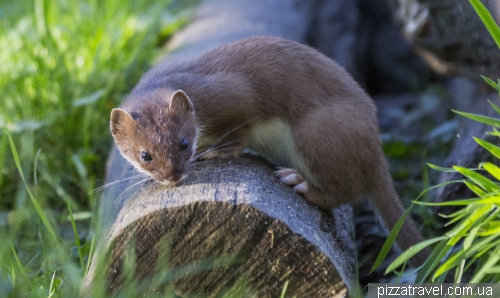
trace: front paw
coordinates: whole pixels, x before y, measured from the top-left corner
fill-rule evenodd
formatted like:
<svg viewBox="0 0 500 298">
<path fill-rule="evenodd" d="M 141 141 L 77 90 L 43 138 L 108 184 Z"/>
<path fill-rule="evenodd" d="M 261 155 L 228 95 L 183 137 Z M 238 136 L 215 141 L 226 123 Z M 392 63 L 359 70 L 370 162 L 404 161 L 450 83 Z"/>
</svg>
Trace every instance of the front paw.
<svg viewBox="0 0 500 298">
<path fill-rule="evenodd" d="M 274 172 L 276 176 L 280 181 L 280 182 L 289 186 L 293 187 L 294 191 L 301 194 L 305 194 L 307 193 L 309 189 L 309 185 L 307 181 L 305 181 L 303 177 L 294 169 L 288 168 L 278 168 L 278 170 Z"/>
</svg>

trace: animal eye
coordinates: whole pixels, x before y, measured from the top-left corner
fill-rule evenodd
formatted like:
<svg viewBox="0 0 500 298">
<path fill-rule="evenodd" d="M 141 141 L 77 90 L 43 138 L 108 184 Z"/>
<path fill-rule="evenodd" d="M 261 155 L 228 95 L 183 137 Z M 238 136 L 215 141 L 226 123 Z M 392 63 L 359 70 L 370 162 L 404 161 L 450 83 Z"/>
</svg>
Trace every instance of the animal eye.
<svg viewBox="0 0 500 298">
<path fill-rule="evenodd" d="M 144 162 L 151 161 L 153 159 L 151 155 L 147 152 L 146 151 L 142 151 L 141 154 L 141 160 Z"/>
<path fill-rule="evenodd" d="M 189 144 L 187 140 L 186 139 L 182 139 L 179 145 L 181 150 L 184 150 L 188 148 L 189 146 Z"/>
</svg>

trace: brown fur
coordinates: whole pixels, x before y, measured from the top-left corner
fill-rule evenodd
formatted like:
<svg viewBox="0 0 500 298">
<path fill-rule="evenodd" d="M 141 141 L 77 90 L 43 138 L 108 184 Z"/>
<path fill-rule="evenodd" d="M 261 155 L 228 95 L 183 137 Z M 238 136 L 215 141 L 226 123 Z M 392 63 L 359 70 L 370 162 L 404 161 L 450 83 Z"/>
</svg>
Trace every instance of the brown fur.
<svg viewBox="0 0 500 298">
<path fill-rule="evenodd" d="M 208 52 L 189 62 L 181 63 L 164 63 L 154 68 L 144 76 L 120 109 L 115 109 L 111 116 L 111 129 L 117 145 L 124 156 L 139 169 L 163 183 L 175 183 L 186 174 L 194 152 L 201 153 L 222 138 L 222 148 L 210 149 L 201 157 L 236 156 L 245 148 L 256 151 L 278 165 L 288 168 L 276 172 L 282 181 L 293 186 L 310 202 L 325 210 L 369 195 L 388 228 L 392 228 L 404 211 L 393 186 L 379 138 L 375 106 L 372 101 L 347 72 L 330 59 L 311 48 L 285 39 L 272 37 L 253 37 L 227 44 Z M 396 241 L 404 250 L 423 239 L 411 220 L 407 219 Z M 141 151 L 147 151 L 153 155 L 153 161 L 140 162 Z M 178 143 L 186 138 L 190 146 L 187 153 L 179 149 Z M 178 103 L 183 109 L 174 108 L 168 102 L 174 93 Z M 414 258 L 414 263 L 421 264 L 427 255 L 426 251 Z"/>
</svg>

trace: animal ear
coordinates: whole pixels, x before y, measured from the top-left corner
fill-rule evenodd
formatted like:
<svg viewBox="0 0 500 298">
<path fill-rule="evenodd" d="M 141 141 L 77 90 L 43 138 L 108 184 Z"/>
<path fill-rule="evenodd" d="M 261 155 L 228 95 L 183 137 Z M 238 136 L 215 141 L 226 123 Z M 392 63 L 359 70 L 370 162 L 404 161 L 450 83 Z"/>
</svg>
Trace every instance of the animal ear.
<svg viewBox="0 0 500 298">
<path fill-rule="evenodd" d="M 192 103 L 191 101 L 184 91 L 180 90 L 177 90 L 171 97 L 170 99 L 169 106 L 172 111 L 177 112 L 194 112 L 194 108 Z"/>
<path fill-rule="evenodd" d="M 126 136 L 130 136 L 134 130 L 136 125 L 134 120 L 132 116 L 128 112 L 120 108 L 116 108 L 112 110 L 110 118 L 110 128 L 114 138 L 118 138 Z"/>
</svg>

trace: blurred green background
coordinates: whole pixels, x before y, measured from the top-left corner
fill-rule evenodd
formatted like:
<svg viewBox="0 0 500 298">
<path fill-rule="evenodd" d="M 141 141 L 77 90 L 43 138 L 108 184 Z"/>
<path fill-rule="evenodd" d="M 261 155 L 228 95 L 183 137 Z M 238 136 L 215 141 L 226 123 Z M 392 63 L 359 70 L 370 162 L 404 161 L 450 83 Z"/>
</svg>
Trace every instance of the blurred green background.
<svg viewBox="0 0 500 298">
<path fill-rule="evenodd" d="M 78 290 L 84 272 L 92 238 L 92 226 L 100 192 L 95 190 L 104 183 L 105 165 L 112 138 L 108 128 L 110 110 L 119 104 L 162 49 L 162 46 L 172 33 L 186 23 L 193 1 L 95 0 L 0 0 L 0 240 L 0 297 L 73 297 Z"/>
</svg>

